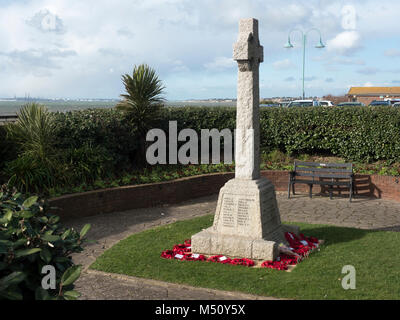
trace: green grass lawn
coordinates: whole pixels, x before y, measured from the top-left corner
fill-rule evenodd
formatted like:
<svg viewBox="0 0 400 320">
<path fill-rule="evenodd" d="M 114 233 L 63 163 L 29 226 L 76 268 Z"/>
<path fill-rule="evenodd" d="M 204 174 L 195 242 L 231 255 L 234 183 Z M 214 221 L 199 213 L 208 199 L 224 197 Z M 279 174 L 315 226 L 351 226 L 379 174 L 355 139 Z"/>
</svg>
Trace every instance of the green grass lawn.
<svg viewBox="0 0 400 320">
<path fill-rule="evenodd" d="M 242 292 L 251 294 L 298 299 L 400 299 L 400 232 L 371 231 L 333 226 L 297 223 L 306 236 L 313 236 L 326 241 L 320 250 L 312 253 L 309 258 L 298 264 L 292 272 L 288 272 L 262 268 L 252 268 L 206 262 L 169 260 L 160 258 L 161 251 L 172 248 L 174 244 L 181 243 L 196 233 L 212 224 L 213 214 L 152 229 L 131 236 L 123 240 L 105 252 L 91 265 L 90 269 L 139 277 L 154 279 L 200 287 Z M 343 265 L 353 265 L 356 270 L 356 290 L 344 290 L 341 285 L 341 279 L 345 275 L 341 273 Z"/>
</svg>

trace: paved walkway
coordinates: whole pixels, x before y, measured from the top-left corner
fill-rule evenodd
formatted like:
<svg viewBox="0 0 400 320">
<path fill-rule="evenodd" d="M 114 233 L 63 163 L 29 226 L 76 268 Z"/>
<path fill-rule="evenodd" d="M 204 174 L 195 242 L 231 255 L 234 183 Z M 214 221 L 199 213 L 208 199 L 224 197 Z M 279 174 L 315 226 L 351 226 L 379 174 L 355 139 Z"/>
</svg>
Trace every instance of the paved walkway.
<svg viewBox="0 0 400 320">
<path fill-rule="evenodd" d="M 74 261 L 85 268 L 80 278 L 76 283 L 76 289 L 83 294 L 81 299 L 138 299 L 171 300 L 180 299 L 209 300 L 216 299 L 220 300 L 229 299 L 273 299 L 239 293 L 197 288 L 151 280 L 119 275 L 114 275 L 88 270 L 89 265 L 101 254 L 116 243 L 130 235 L 153 227 L 208 214 L 214 213 L 216 207 L 217 195 L 209 197 L 196 199 L 177 205 L 170 205 L 152 208 L 139 209 L 78 219 L 69 221 L 68 225 L 80 230 L 84 224 L 91 223 L 92 227 L 87 236 L 98 243 L 88 245 L 82 253 L 74 255 Z M 315 196 L 312 200 L 305 195 L 297 195 L 289 200 L 285 193 L 278 193 L 277 197 L 282 221 L 315 223 L 369 229 L 375 229 L 391 231 L 400 231 L 400 203 L 392 201 L 361 198 L 357 198 L 351 203 L 345 198 L 336 198 L 332 200 L 328 198 Z"/>
</svg>

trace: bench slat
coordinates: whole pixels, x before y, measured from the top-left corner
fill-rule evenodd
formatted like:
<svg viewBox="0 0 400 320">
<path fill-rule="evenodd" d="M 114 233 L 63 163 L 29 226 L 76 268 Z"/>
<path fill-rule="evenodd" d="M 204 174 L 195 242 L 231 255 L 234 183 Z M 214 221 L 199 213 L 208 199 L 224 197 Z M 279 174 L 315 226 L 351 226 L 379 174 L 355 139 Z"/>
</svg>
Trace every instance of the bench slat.
<svg viewBox="0 0 400 320">
<path fill-rule="evenodd" d="M 338 178 L 347 179 L 351 178 L 351 174 L 347 175 L 339 174 L 319 173 L 310 173 L 300 172 L 296 172 L 295 176 L 306 176 L 310 177 L 327 178 Z"/>
<path fill-rule="evenodd" d="M 300 167 L 296 167 L 296 172 L 299 171 L 303 171 L 320 172 L 324 172 L 341 173 L 352 173 L 352 169 L 342 169 L 324 168 L 318 168 Z"/>
<path fill-rule="evenodd" d="M 348 168 L 352 168 L 352 163 L 326 163 L 318 162 L 320 163 L 313 162 L 309 162 L 295 161 L 294 163 L 296 167 L 298 166 L 302 166 L 321 167 L 336 167 L 341 168 L 339 167 Z"/>
<path fill-rule="evenodd" d="M 349 186 L 350 184 L 350 182 L 342 181 L 333 181 L 335 182 L 327 181 L 323 181 L 315 180 L 317 181 L 307 180 L 293 180 L 293 183 L 298 183 L 311 184 L 328 185 L 342 185 Z"/>
</svg>

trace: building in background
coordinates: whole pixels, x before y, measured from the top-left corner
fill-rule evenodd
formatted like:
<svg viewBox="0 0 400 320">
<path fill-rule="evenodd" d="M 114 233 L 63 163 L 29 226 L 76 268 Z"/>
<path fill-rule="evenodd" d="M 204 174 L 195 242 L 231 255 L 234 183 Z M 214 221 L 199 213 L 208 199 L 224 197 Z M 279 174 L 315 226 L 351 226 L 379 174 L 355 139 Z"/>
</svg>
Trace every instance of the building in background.
<svg viewBox="0 0 400 320">
<path fill-rule="evenodd" d="M 400 99 L 400 87 L 351 87 L 347 95 L 349 102 L 361 102 L 368 106 L 373 100 Z"/>
</svg>

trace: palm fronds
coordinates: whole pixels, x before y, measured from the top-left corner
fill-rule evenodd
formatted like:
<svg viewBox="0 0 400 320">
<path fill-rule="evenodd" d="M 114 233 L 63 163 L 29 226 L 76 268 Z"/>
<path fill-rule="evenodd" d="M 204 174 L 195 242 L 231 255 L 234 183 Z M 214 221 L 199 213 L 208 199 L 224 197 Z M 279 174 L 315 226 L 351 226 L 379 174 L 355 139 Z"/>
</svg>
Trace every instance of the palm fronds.
<svg viewBox="0 0 400 320">
<path fill-rule="evenodd" d="M 36 103 L 30 103 L 22 107 L 18 115 L 18 119 L 15 123 L 11 124 L 6 127 L 8 137 L 18 145 L 23 153 L 33 153 L 43 159 L 48 153 L 48 149 L 51 148 L 53 140 L 53 126 L 50 118 L 50 114 L 46 108 L 46 107 Z"/>
<path fill-rule="evenodd" d="M 126 74 L 121 77 L 127 93 L 120 96 L 124 99 L 115 107 L 127 113 L 132 122 L 136 125 L 139 132 L 143 135 L 147 129 L 148 130 L 152 123 L 158 118 L 159 112 L 165 100 L 162 96 L 163 91 L 165 88 L 162 84 L 161 80 L 159 80 L 154 69 L 145 64 L 143 64 L 134 67 L 132 76 Z"/>
</svg>

